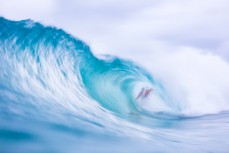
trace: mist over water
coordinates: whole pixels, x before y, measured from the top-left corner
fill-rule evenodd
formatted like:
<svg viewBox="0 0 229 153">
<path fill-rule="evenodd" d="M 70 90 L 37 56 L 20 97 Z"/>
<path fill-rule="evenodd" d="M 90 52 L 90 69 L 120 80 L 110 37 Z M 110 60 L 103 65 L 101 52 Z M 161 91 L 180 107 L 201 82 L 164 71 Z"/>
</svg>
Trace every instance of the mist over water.
<svg viewBox="0 0 229 153">
<path fill-rule="evenodd" d="M 12 21 L 0 17 L 0 121 L 0 152 L 8 153 L 33 152 L 133 152 L 227 152 L 229 143 L 229 117 L 229 103 L 228 99 L 229 83 L 229 67 L 227 62 L 219 56 L 186 47 L 181 48 L 176 52 L 155 52 L 146 56 L 143 50 L 142 54 L 112 55 L 94 55 L 89 46 L 79 39 L 57 28 L 45 26 L 32 20 Z M 121 57 L 128 57 L 128 59 L 120 58 Z"/>
</svg>

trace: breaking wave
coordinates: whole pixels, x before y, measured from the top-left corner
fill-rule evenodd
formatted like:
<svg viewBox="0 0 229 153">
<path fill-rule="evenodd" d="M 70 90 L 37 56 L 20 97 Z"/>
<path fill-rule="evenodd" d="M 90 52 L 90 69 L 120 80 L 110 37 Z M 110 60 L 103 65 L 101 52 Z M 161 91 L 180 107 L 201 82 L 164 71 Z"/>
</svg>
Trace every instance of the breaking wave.
<svg viewBox="0 0 229 153">
<path fill-rule="evenodd" d="M 89 46 L 79 39 L 74 37 L 60 29 L 48 26 L 44 26 L 31 20 L 15 21 L 14 22 L 0 17 L 0 103 L 2 118 L 0 133 L 6 133 L 0 142 L 8 143 L 10 132 L 15 131 L 11 124 L 15 124 L 20 128 L 27 130 L 29 127 L 30 136 L 39 131 L 31 125 L 25 128 L 22 124 L 37 121 L 53 126 L 58 129 L 62 127 L 68 128 L 79 129 L 83 131 L 86 123 L 95 126 L 96 132 L 91 133 L 102 133 L 96 128 L 99 127 L 106 131 L 120 135 L 155 140 L 158 131 L 154 129 L 172 127 L 177 120 L 182 119 L 187 119 L 196 116 L 222 112 L 228 110 L 227 87 L 217 86 L 216 91 L 206 92 L 208 86 L 206 83 L 198 85 L 205 85 L 206 90 L 201 93 L 192 92 L 195 90 L 199 91 L 196 86 L 191 86 L 181 82 L 190 81 L 172 75 L 172 81 L 180 81 L 181 83 L 174 82 L 170 83 L 165 81 L 169 77 L 162 72 L 157 73 L 158 69 L 153 66 L 152 72 L 156 74 L 157 78 L 149 72 L 150 68 L 145 69 L 132 61 L 109 55 L 94 55 Z M 170 132 L 161 129 L 160 132 L 162 137 L 166 139 L 171 137 Z M 20 118 L 14 123 L 9 123 L 8 118 Z M 174 134 L 172 137 L 178 141 L 183 141 L 182 138 Z M 229 70 L 226 64 L 223 70 L 227 76 Z M 185 92 L 179 97 L 174 90 L 182 92 L 181 89 Z M 202 107 L 201 101 L 211 109 L 200 108 Z M 173 130 L 180 134 L 183 131 L 177 131 L 176 125 Z M 217 84 L 213 79 L 213 88 Z M 91 132 L 87 127 L 85 133 Z M 189 139 L 196 140 L 195 135 Z M 174 69 L 173 73 L 179 73 Z M 20 134 L 27 139 L 26 135 Z M 7 148 L 2 147 L 4 152 Z M 197 76 L 196 80 L 191 81 L 199 81 Z M 176 89 L 182 86 L 179 91 Z M 206 99 L 206 94 L 210 97 Z M 162 142 L 157 145 L 162 146 Z M 176 87 L 171 88 L 172 84 Z M 202 138 L 201 142 L 205 142 Z M 34 125 L 39 124 L 35 122 Z M 23 146 L 20 148 L 27 148 Z"/>
</svg>

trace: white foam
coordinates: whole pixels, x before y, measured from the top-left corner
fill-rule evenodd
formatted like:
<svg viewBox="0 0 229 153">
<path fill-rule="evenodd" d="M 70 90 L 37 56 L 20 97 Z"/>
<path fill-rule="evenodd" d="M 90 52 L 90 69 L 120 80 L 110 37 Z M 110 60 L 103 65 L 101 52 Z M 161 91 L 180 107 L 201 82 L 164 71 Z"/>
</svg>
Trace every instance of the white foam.
<svg viewBox="0 0 229 153">
<path fill-rule="evenodd" d="M 192 114 L 207 114 L 216 113 L 229 110 L 229 64 L 224 60 L 220 57 L 214 54 L 208 53 L 198 49 L 187 47 L 178 47 L 176 51 L 170 52 L 162 51 L 164 52 L 155 52 L 149 53 L 144 51 L 137 55 L 135 54 L 129 54 L 129 57 L 125 57 L 137 61 L 141 65 L 151 72 L 155 78 L 162 83 L 174 104 L 179 112 L 177 113 Z"/>
</svg>

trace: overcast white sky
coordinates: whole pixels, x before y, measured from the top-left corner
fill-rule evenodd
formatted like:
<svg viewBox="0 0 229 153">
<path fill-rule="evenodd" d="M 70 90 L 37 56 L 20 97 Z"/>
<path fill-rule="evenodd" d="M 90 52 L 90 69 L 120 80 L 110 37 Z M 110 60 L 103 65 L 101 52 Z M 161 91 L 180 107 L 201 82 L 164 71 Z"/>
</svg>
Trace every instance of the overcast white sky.
<svg viewBox="0 0 229 153">
<path fill-rule="evenodd" d="M 110 53 L 119 55 L 132 52 L 141 53 L 158 52 L 162 50 L 176 51 L 180 47 L 188 47 L 195 48 L 202 51 L 210 51 L 223 57 L 229 59 L 229 0 L 191 0 L 187 1 L 181 0 L 138 0 L 134 1 L 112 0 L 70 0 L 66 1 L 60 0 L 0 0 L 0 15 L 9 19 L 16 20 L 27 19 L 29 18 L 43 23 L 47 25 L 53 25 L 62 28 L 73 35 L 82 39 L 89 44 L 94 52 L 99 53 Z"/>
</svg>

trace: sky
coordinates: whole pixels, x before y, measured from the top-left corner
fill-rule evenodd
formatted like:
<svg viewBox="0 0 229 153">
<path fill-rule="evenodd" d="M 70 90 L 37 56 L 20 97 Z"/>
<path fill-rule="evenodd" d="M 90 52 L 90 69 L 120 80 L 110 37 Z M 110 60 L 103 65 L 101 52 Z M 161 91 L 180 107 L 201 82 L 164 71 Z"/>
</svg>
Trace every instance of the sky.
<svg viewBox="0 0 229 153">
<path fill-rule="evenodd" d="M 188 1 L 178 0 L 162 0 L 158 1 L 154 0 L 139 0 L 133 1 L 111 0 L 83 0 L 85 1 L 73 0 L 64 1 L 58 0 L 35 0 L 31 1 L 25 0 L 0 0 L 0 16 L 14 20 L 30 19 L 41 22 L 46 25 L 52 25 L 61 28 L 88 43 L 95 53 L 112 54 L 118 55 L 126 57 L 130 53 L 144 54 L 163 51 L 174 52 L 184 47 L 193 48 L 202 52 L 210 52 L 219 55 L 224 59 L 229 60 L 229 5 L 229 1 L 225 0 L 192 0 Z"/>
</svg>

